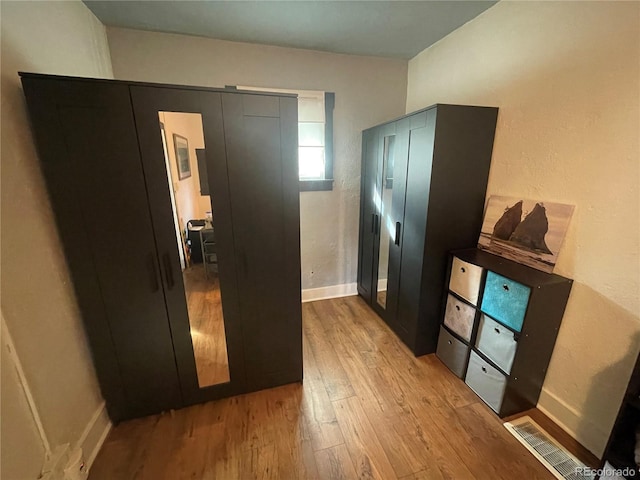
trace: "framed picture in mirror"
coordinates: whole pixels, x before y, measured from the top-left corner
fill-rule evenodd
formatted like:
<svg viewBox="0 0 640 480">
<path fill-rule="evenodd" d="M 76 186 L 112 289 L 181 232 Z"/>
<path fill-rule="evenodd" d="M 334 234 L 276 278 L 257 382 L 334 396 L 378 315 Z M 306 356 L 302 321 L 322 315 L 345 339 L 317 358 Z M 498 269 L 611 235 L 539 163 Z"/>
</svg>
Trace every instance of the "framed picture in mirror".
<svg viewBox="0 0 640 480">
<path fill-rule="evenodd" d="M 182 180 L 191 176 L 191 166 L 190 162 L 188 140 L 186 138 L 174 133 L 173 135 L 175 151 L 179 180 Z"/>
</svg>

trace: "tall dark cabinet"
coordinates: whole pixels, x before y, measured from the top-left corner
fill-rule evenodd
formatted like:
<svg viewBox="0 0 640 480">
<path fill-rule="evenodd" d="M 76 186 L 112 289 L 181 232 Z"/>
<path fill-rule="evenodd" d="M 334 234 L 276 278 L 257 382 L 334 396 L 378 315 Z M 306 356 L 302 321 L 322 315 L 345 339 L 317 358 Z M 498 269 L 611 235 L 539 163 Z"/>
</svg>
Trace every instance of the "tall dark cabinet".
<svg viewBox="0 0 640 480">
<path fill-rule="evenodd" d="M 436 348 L 448 252 L 453 249 L 475 246 L 480 231 L 497 117 L 498 108 L 439 104 L 390 122 L 363 131 L 358 278 L 358 292 L 412 350 L 417 355 L 435 352 Z"/>
<path fill-rule="evenodd" d="M 117 421 L 221 397 L 302 380 L 302 341 L 300 295 L 299 215 L 297 164 L 297 102 L 294 96 L 28 74 L 21 75 L 42 168 L 87 333 L 99 381 L 112 420 Z M 206 174 L 214 213 L 220 291 L 230 380 L 202 388 L 198 381 L 170 193 L 158 115 L 160 111 L 200 113 L 206 147 Z"/>
</svg>

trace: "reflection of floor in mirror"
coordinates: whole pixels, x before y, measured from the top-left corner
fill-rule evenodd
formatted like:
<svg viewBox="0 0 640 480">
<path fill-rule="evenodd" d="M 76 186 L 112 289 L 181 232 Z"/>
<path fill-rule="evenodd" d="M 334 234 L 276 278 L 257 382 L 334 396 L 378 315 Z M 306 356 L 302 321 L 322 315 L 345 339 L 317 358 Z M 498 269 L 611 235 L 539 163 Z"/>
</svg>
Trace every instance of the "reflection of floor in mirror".
<svg viewBox="0 0 640 480">
<path fill-rule="evenodd" d="M 384 306 L 385 304 L 386 306 L 386 300 L 387 294 L 386 290 L 382 290 L 377 292 L 377 303 Z"/>
<path fill-rule="evenodd" d="M 194 264 L 183 272 L 189 315 L 198 379 L 201 387 L 228 382 L 230 379 L 228 365 L 227 352 L 218 274 L 209 272 L 209 278 L 206 278 L 203 264 Z"/>
</svg>

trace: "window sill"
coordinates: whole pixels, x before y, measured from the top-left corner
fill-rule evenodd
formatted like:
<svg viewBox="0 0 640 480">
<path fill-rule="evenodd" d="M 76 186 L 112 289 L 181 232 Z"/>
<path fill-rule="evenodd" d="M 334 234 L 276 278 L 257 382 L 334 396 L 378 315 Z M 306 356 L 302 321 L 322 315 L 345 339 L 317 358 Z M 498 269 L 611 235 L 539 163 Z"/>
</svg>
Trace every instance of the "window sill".
<svg viewBox="0 0 640 480">
<path fill-rule="evenodd" d="M 319 191 L 332 191 L 334 179 L 327 179 L 325 180 L 303 180 L 299 181 L 299 188 L 300 192 Z"/>
</svg>

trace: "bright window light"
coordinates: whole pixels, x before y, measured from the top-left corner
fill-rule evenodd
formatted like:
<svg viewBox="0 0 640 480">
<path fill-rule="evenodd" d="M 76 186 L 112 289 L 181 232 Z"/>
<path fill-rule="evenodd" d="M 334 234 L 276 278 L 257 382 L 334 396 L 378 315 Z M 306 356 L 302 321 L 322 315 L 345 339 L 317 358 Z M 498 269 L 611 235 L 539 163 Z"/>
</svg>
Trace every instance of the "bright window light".
<svg viewBox="0 0 640 480">
<path fill-rule="evenodd" d="M 325 169 L 324 160 L 324 147 L 305 147 L 301 146 L 299 149 L 299 175 L 300 179 L 312 180 L 315 179 L 320 179 L 324 178 Z"/>
</svg>

